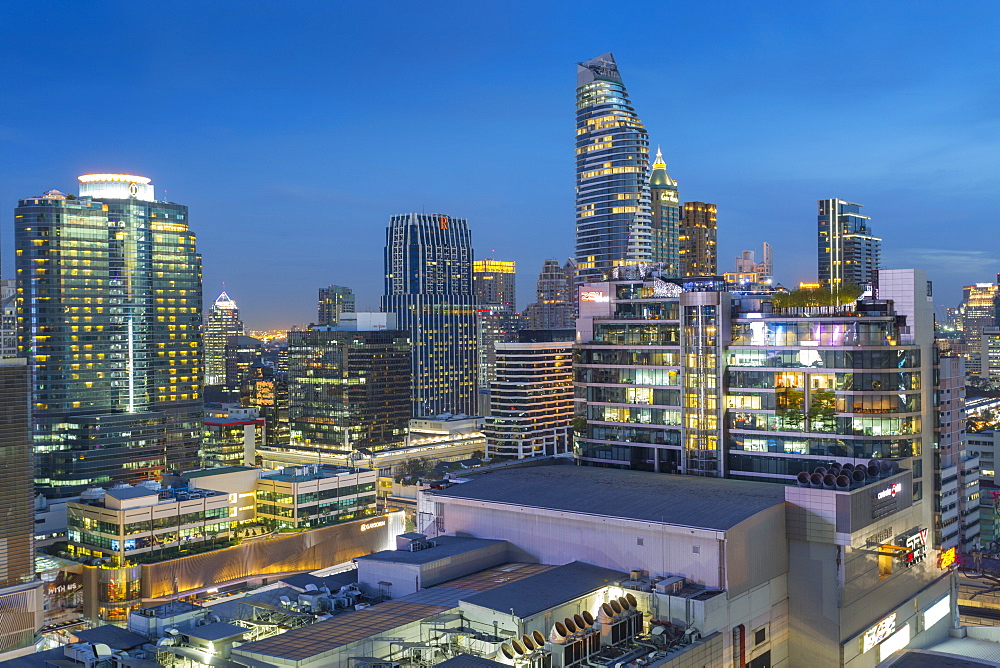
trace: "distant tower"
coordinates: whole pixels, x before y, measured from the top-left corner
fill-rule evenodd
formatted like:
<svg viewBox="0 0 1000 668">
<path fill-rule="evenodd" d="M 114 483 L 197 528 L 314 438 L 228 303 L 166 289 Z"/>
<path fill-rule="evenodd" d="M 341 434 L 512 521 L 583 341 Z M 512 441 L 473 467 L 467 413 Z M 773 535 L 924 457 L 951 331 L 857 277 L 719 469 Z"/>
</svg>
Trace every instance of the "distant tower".
<svg viewBox="0 0 1000 668">
<path fill-rule="evenodd" d="M 632 106 L 612 53 L 579 64 L 576 95 L 576 266 L 578 283 L 603 280 L 604 273 L 621 262 L 648 262 L 652 260 L 653 244 L 651 224 L 649 175 L 649 141 L 647 132 Z"/>
<path fill-rule="evenodd" d="M 205 329 L 204 341 L 205 355 L 205 385 L 222 385 L 226 383 L 226 347 L 230 336 L 241 336 L 245 334 L 244 324 L 240 319 L 237 305 L 224 290 L 213 303 L 207 315 Z"/>
<path fill-rule="evenodd" d="M 541 329 L 548 330 L 555 329 L 574 328 L 576 317 L 576 298 L 575 273 L 572 260 L 561 267 L 557 259 L 549 259 L 544 261 L 542 270 L 537 281 L 537 292 L 536 301 L 528 306 L 525 313 L 525 318 L 528 329 Z"/>
<path fill-rule="evenodd" d="M 717 223 L 717 207 L 713 204 L 698 201 L 684 203 L 681 211 L 680 234 L 680 254 L 681 276 L 715 275 L 717 271 L 717 247 L 716 243 Z"/>
<path fill-rule="evenodd" d="M 410 214 L 393 215 L 389 222 L 385 252 L 385 294 L 382 299 L 382 312 L 396 313 L 399 330 L 408 331 L 413 348 L 411 369 L 413 414 L 418 417 L 448 412 L 470 415 L 477 413 L 477 359 L 475 303 L 472 274 L 473 252 L 467 220 L 440 214 Z"/>
<path fill-rule="evenodd" d="M 663 277 L 678 277 L 680 269 L 679 242 L 680 206 L 677 182 L 670 178 L 660 150 L 658 148 L 650 177 L 650 193 L 652 212 L 652 229 L 653 241 L 652 261 L 664 264 Z"/>
<path fill-rule="evenodd" d="M 515 309 L 516 293 L 515 279 L 516 275 L 516 262 L 487 259 L 474 261 L 473 272 L 473 282 L 477 305 L 478 383 L 478 414 L 486 415 L 489 409 L 489 386 L 495 375 L 496 355 L 496 344 L 515 341 L 517 337 L 518 317 Z"/>
<path fill-rule="evenodd" d="M 318 317 L 317 326 L 338 326 L 342 313 L 355 312 L 355 296 L 351 288 L 342 286 L 332 285 L 324 288 L 320 288 L 318 294 Z"/>
<path fill-rule="evenodd" d="M 852 283 L 862 287 L 876 282 L 880 261 L 881 239 L 873 235 L 869 217 L 861 214 L 862 205 L 835 198 L 818 201 L 818 278 L 821 285 L 834 289 L 845 283 Z"/>
<path fill-rule="evenodd" d="M 744 250 L 736 259 L 735 267 L 738 274 L 755 274 L 756 283 L 763 285 L 770 285 L 773 281 L 773 269 L 772 246 L 764 241 L 763 246 L 762 261 L 757 262 L 754 250 Z"/>
</svg>

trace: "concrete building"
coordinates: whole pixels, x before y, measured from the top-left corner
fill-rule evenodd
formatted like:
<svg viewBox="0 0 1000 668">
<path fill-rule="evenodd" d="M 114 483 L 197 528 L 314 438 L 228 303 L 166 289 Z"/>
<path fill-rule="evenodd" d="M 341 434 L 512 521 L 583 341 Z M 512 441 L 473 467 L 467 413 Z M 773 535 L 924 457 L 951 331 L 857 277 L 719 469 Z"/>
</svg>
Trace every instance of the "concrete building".
<svg viewBox="0 0 1000 668">
<path fill-rule="evenodd" d="M 42 581 L 37 578 L 35 559 L 35 512 L 33 481 L 33 459 L 29 405 L 30 395 L 29 371 L 24 358 L 0 358 L 0 487 L 0 504 L 5 515 L 0 523 L 0 661 L 32 652 L 43 617 Z"/>
<path fill-rule="evenodd" d="M 478 365 L 478 414 L 485 415 L 489 409 L 489 387 L 495 377 L 496 359 L 496 344 L 516 341 L 519 319 L 516 309 L 516 262 L 487 259 L 473 261 L 473 283 L 477 304 L 476 310 Z"/>
<path fill-rule="evenodd" d="M 636 594 L 639 610 L 650 608 L 659 619 L 689 614 L 682 626 L 697 628 L 704 640 L 718 643 L 718 658 L 706 665 L 789 666 L 874 666 L 897 649 L 925 647 L 948 637 L 950 570 L 939 568 L 921 505 L 912 503 L 912 473 L 887 463 L 862 482 L 839 481 L 790 487 L 695 477 L 663 477 L 633 472 L 555 465 L 516 468 L 468 477 L 461 483 L 422 495 L 418 529 L 432 538 L 440 533 L 480 539 L 509 541 L 513 558 L 548 563 L 564 563 L 581 555 L 578 545 L 601 546 L 586 553 L 591 565 L 631 574 L 617 586 L 652 593 Z M 690 618 L 692 607 L 659 595 L 679 579 L 704 587 L 703 606 L 695 608 L 696 623 Z"/>
<path fill-rule="evenodd" d="M 239 392 L 238 386 L 234 387 L 236 380 L 227 378 L 227 349 L 232 337 L 245 336 L 246 332 L 236 303 L 224 290 L 213 302 L 206 316 L 204 328 L 205 370 L 205 385 L 225 385 L 228 392 Z"/>
<path fill-rule="evenodd" d="M 257 449 L 266 446 L 266 424 L 257 407 L 245 407 L 230 405 L 224 405 L 217 408 L 207 408 L 205 416 L 201 455 L 202 468 L 210 468 L 237 465 L 255 466 Z"/>
<path fill-rule="evenodd" d="M 342 314 L 356 312 L 356 301 L 355 296 L 351 288 L 342 286 L 331 285 L 324 288 L 320 288 L 318 292 L 318 303 L 317 326 L 339 326 Z"/>
<path fill-rule="evenodd" d="M 536 283 L 536 300 L 527 307 L 524 314 L 525 329 L 559 329 L 575 327 L 575 321 L 577 310 L 577 296 L 575 266 L 570 259 L 561 267 L 557 259 L 547 259 L 544 263 Z"/>
<path fill-rule="evenodd" d="M 962 554 L 969 554 L 980 547 L 980 458 L 966 442 L 965 382 L 966 378 L 964 359 L 957 356 L 939 356 L 937 365 L 935 395 L 936 415 L 935 432 L 937 447 L 935 473 L 935 501 L 934 544 L 944 549 L 955 547 Z"/>
<path fill-rule="evenodd" d="M 681 276 L 695 276 L 716 275 L 718 268 L 717 229 L 717 205 L 709 203 L 696 201 L 684 203 L 681 210 L 679 252 Z"/>
<path fill-rule="evenodd" d="M 572 453 L 572 420 L 574 412 L 573 367 L 574 330 L 561 330 L 563 335 L 539 337 L 534 330 L 521 330 L 521 343 L 498 343 L 496 347 L 496 377 L 490 388 L 490 408 L 484 431 L 487 441 L 486 456 L 507 459 L 518 459 L 543 455 Z"/>
</svg>

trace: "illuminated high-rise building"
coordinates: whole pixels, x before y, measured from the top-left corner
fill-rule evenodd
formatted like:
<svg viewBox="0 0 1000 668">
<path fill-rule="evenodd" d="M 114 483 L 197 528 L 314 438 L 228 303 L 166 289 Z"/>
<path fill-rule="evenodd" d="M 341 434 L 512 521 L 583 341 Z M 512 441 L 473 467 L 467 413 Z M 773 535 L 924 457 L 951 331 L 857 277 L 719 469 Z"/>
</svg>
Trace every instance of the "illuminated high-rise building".
<svg viewBox="0 0 1000 668">
<path fill-rule="evenodd" d="M 649 173 L 649 140 L 647 132 L 632 106 L 613 55 L 608 53 L 579 65 L 576 94 L 576 263 L 579 283 L 602 280 L 605 272 L 623 261 L 648 262 L 653 260 Z"/>
<path fill-rule="evenodd" d="M 650 177 L 651 221 L 653 240 L 652 261 L 663 264 L 662 277 L 678 277 L 680 270 L 679 237 L 680 231 L 680 205 L 677 182 L 668 175 L 666 164 L 658 148 Z"/>
<path fill-rule="evenodd" d="M 226 385 L 226 347 L 230 336 L 241 336 L 245 334 L 244 323 L 240 320 L 238 307 L 235 301 L 231 299 L 224 290 L 212 304 L 206 319 L 204 334 L 205 368 L 205 385 Z"/>
<path fill-rule="evenodd" d="M 36 484 L 48 496 L 72 496 L 92 485 L 159 477 L 168 468 L 186 469 L 197 461 L 202 425 L 201 263 L 185 205 L 156 200 L 148 177 L 114 174 L 81 175 L 79 198 L 54 191 L 20 201 L 15 213 L 16 272 L 18 308 L 18 346 L 31 371 L 34 439 L 37 461 Z"/>
<path fill-rule="evenodd" d="M 562 267 L 556 259 L 546 259 L 536 284 L 536 301 L 527 307 L 524 317 L 527 329 L 544 330 L 575 328 L 576 310 L 575 268 L 572 260 L 568 260 Z"/>
<path fill-rule="evenodd" d="M 834 198 L 818 201 L 818 278 L 821 286 L 835 289 L 846 283 L 866 286 L 877 280 L 877 273 L 880 266 L 881 239 L 873 235 L 869 217 L 861 214 L 862 205 Z"/>
<path fill-rule="evenodd" d="M 355 296 L 351 288 L 337 285 L 330 285 L 318 290 L 318 326 L 335 326 L 339 325 L 342 313 L 355 312 Z"/>
<path fill-rule="evenodd" d="M 476 303 L 472 274 L 473 252 L 467 220 L 440 214 L 410 214 L 393 215 L 389 222 L 385 252 L 385 294 L 382 299 L 382 312 L 396 313 L 398 329 L 409 332 L 413 350 L 411 367 L 413 415 L 417 417 L 446 413 L 476 414 L 477 410 L 477 378 Z"/>
<path fill-rule="evenodd" d="M 717 271 L 717 246 L 716 242 L 717 226 L 717 207 L 713 204 L 698 201 L 684 203 L 681 210 L 680 233 L 680 273 L 682 277 L 715 275 Z"/>
<path fill-rule="evenodd" d="M 477 333 L 479 398 L 479 414 L 484 415 L 489 411 L 489 387 L 495 376 L 496 360 L 496 344 L 515 341 L 517 337 L 518 315 L 515 310 L 516 292 L 515 282 L 516 262 L 487 259 L 473 261 L 473 283 L 477 304 L 476 311 Z"/>
</svg>

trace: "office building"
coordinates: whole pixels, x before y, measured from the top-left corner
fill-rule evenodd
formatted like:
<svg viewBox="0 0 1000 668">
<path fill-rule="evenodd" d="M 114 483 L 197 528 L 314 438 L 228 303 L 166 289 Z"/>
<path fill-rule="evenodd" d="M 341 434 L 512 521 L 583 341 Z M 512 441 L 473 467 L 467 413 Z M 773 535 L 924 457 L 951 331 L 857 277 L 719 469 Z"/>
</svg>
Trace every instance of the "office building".
<svg viewBox="0 0 1000 668">
<path fill-rule="evenodd" d="M 723 283 L 713 278 L 672 281 L 651 277 L 592 284 L 582 287 L 577 380 L 587 425 L 576 437 L 576 457 L 583 464 L 791 483 L 799 473 L 835 462 L 852 465 L 875 458 L 902 460 L 913 472 L 916 499 L 933 496 L 934 395 L 933 317 L 925 274 L 917 270 L 882 271 L 882 300 L 863 300 L 843 307 L 787 308 L 762 303 L 773 298 L 725 292 Z"/>
<path fill-rule="evenodd" d="M 663 265 L 663 277 L 680 277 L 680 202 L 677 182 L 671 178 L 667 172 L 667 166 L 658 148 L 652 167 L 650 178 L 651 220 L 653 246 L 652 261 Z"/>
<path fill-rule="evenodd" d="M 570 259 L 561 267 L 557 259 L 548 259 L 544 262 L 536 284 L 536 301 L 527 307 L 524 317 L 526 329 L 539 330 L 574 328 L 577 310 L 577 293 L 575 273 L 575 266 Z"/>
<path fill-rule="evenodd" d="M 496 347 L 496 375 L 490 386 L 490 407 L 484 431 L 487 442 L 486 455 L 491 458 L 518 459 L 543 455 L 565 454 L 572 451 L 572 424 L 574 411 L 573 390 L 573 346 L 576 331 L 568 330 L 536 332 L 522 329 L 517 343 L 498 343 Z"/>
<path fill-rule="evenodd" d="M 17 357 L 17 312 L 16 281 L 12 279 L 2 279 L 0 283 L 0 358 L 8 358 Z"/>
<path fill-rule="evenodd" d="M 227 347 L 230 337 L 245 336 L 244 323 L 240 320 L 238 307 L 235 301 L 230 298 L 224 290 L 214 301 L 206 317 L 204 336 L 205 368 L 205 385 L 226 385 L 228 380 L 226 373 Z"/>
<path fill-rule="evenodd" d="M 763 246 L 762 258 L 759 263 L 756 259 L 755 251 L 751 250 L 745 250 L 736 258 L 735 267 L 736 273 L 743 274 L 755 274 L 755 282 L 762 285 L 771 285 L 773 282 L 773 255 L 772 246 L 764 241 Z"/>
<path fill-rule="evenodd" d="M 613 56 L 607 53 L 578 65 L 576 100 L 576 269 L 579 283 L 600 280 L 609 269 L 623 262 L 648 262 L 653 259 L 649 175 L 649 136 L 633 107 Z"/>
<path fill-rule="evenodd" d="M 14 215 L 18 301 L 18 342 L 32 372 L 34 441 L 37 458 L 36 483 L 44 494 L 58 497 L 76 495 L 91 484 L 161 476 L 167 468 L 185 469 L 197 461 L 202 421 L 201 263 L 184 205 L 156 200 L 148 177 L 97 173 L 80 177 L 80 198 L 54 191 L 20 201 Z"/>
<path fill-rule="evenodd" d="M 997 284 L 983 282 L 963 287 L 963 297 L 958 309 L 958 315 L 963 335 L 963 344 L 958 351 L 970 358 L 974 356 L 978 359 L 983 352 L 982 339 L 985 331 L 997 329 L 997 317 L 996 300 L 1000 295 L 1000 289 Z M 981 369 L 976 369 L 977 373 L 988 373 L 988 363 L 983 362 Z"/>
<path fill-rule="evenodd" d="M 264 342 L 256 338 L 235 333 L 227 338 L 225 346 L 225 383 L 222 387 L 222 396 L 226 402 L 244 402 L 249 393 L 247 385 L 256 374 L 255 368 L 261 365 L 264 351 Z"/>
<path fill-rule="evenodd" d="M 512 261 L 489 260 L 474 260 L 473 267 L 473 284 L 477 303 L 476 307 L 479 393 L 478 414 L 485 415 L 489 409 L 489 386 L 495 375 L 496 355 L 495 344 L 515 341 L 520 318 L 516 310 L 516 263 Z"/>
<path fill-rule="evenodd" d="M 877 278 L 877 272 L 880 268 L 881 239 L 875 236 L 872 230 L 869 217 L 860 213 L 862 205 L 835 198 L 818 201 L 818 276 L 821 286 L 835 290 L 845 283 L 864 287 L 873 283 Z"/>
<path fill-rule="evenodd" d="M 255 466 L 257 449 L 266 446 L 266 420 L 260 416 L 260 410 L 256 406 L 242 407 L 230 404 L 206 408 L 201 455 L 201 468 L 209 468 L 239 465 Z"/>
<path fill-rule="evenodd" d="M 250 374 L 245 383 L 245 405 L 257 408 L 261 416 L 265 421 L 265 438 L 268 444 L 275 446 L 288 444 L 290 436 L 289 431 L 289 418 L 288 375 L 287 371 L 278 371 L 271 367 L 262 365 L 257 365 L 251 368 Z"/>
<path fill-rule="evenodd" d="M 374 451 L 403 446 L 411 407 L 410 369 L 411 351 L 406 332 L 396 330 L 393 314 L 374 314 L 388 321 L 383 329 L 355 330 L 315 327 L 308 331 L 289 331 L 289 411 L 290 447 L 297 449 L 349 451 L 356 448 Z"/>
<path fill-rule="evenodd" d="M 324 288 L 320 288 L 318 292 L 318 317 L 317 326 L 336 326 L 340 323 L 341 313 L 350 313 L 356 310 L 355 296 L 351 288 L 342 286 L 331 285 Z"/>
<path fill-rule="evenodd" d="M 685 277 L 715 275 L 717 271 L 717 207 L 713 204 L 702 202 L 685 202 L 681 210 L 679 249 L 680 259 L 680 275 Z"/>
<path fill-rule="evenodd" d="M 3 520 L 0 524 L 0 620 L 0 661 L 34 651 L 34 644 L 43 619 L 42 583 L 36 576 L 34 541 L 35 526 L 32 443 L 30 421 L 30 377 L 24 358 L 0 359 L 0 463 L 0 505 L 4 510 Z"/>
<path fill-rule="evenodd" d="M 980 514 L 980 457 L 975 453 L 979 450 L 966 443 L 965 374 L 964 360 L 957 356 L 940 356 L 937 360 L 935 395 L 936 416 L 935 435 L 937 448 L 934 487 L 937 498 L 934 505 L 935 516 L 933 537 L 934 545 L 943 549 L 956 548 L 959 553 L 968 554 L 979 548 L 981 531 Z M 989 470 L 993 470 L 993 458 L 989 457 Z"/>
<path fill-rule="evenodd" d="M 473 287 L 473 252 L 470 231 L 466 220 L 441 214 L 410 214 L 393 215 L 389 222 L 385 252 L 385 294 L 382 299 L 382 312 L 396 314 L 398 328 L 409 333 L 412 349 L 411 371 L 412 415 L 416 417 L 446 413 L 474 414 L 477 409 L 477 382 L 476 300 Z"/>
</svg>

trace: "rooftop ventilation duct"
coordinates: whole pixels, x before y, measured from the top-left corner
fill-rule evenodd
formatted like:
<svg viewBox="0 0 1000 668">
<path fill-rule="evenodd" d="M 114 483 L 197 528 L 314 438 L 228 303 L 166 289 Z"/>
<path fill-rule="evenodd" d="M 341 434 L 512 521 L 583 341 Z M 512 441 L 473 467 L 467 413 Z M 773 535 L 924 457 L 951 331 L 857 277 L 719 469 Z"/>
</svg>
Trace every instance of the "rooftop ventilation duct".
<svg viewBox="0 0 1000 668">
<path fill-rule="evenodd" d="M 815 488 L 822 488 L 823 484 L 823 474 L 817 473 L 813 473 L 810 477 L 810 487 Z"/>
<path fill-rule="evenodd" d="M 521 642 L 528 652 L 535 651 L 536 647 L 532 638 L 526 634 L 523 634 L 521 640 Z"/>
<path fill-rule="evenodd" d="M 581 615 L 577 614 L 573 616 L 573 620 L 578 629 L 584 629 L 589 625 L 585 621 Z"/>
<path fill-rule="evenodd" d="M 802 471 L 797 474 L 797 480 L 798 486 L 803 487 L 810 487 L 810 474 L 806 472 Z"/>
<path fill-rule="evenodd" d="M 836 487 L 838 491 L 845 491 L 849 489 L 851 484 L 851 478 L 847 475 L 839 475 L 836 479 Z"/>
<path fill-rule="evenodd" d="M 593 615 L 590 612 L 585 610 L 582 614 L 587 626 L 593 626 L 595 619 Z"/>
<path fill-rule="evenodd" d="M 836 476 L 828 473 L 823 478 L 823 488 L 826 489 L 831 490 L 836 488 Z"/>
<path fill-rule="evenodd" d="M 536 630 L 532 632 L 532 637 L 537 647 L 539 648 L 543 647 L 545 643 L 545 639 L 543 634 L 540 631 Z"/>
</svg>

